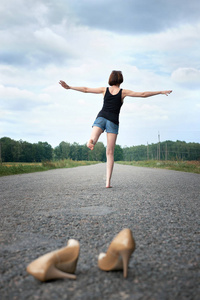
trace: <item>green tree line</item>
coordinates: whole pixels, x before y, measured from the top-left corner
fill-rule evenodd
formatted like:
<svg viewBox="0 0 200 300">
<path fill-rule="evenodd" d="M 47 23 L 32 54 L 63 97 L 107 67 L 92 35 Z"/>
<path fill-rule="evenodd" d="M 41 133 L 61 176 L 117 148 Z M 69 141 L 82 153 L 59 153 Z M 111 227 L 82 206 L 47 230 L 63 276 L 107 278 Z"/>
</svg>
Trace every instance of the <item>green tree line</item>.
<svg viewBox="0 0 200 300">
<path fill-rule="evenodd" d="M 54 148 L 46 142 L 30 143 L 22 140 L 16 141 L 8 137 L 4 137 L 0 139 L 0 158 L 2 162 L 37 162 L 55 160 L 71 159 L 76 160 L 99 161 L 106 162 L 106 148 L 102 142 L 98 142 L 95 146 L 94 150 L 92 151 L 87 148 L 86 144 L 82 145 L 75 143 L 71 144 L 67 142 L 62 141 L 59 145 Z M 116 145 L 114 157 L 115 161 L 126 161 L 157 160 L 200 160 L 200 143 L 187 143 L 183 141 L 166 141 L 155 144 L 126 147 L 122 148 L 120 145 Z"/>
<path fill-rule="evenodd" d="M 51 160 L 53 156 L 53 148 L 46 142 L 40 142 L 32 144 L 28 142 L 20 140 L 21 141 L 16 141 L 7 137 L 4 137 L 0 139 L 1 147 L 1 158 L 2 162 L 39 162 L 44 161 Z"/>
<path fill-rule="evenodd" d="M 185 143 L 187 142 L 177 140 L 176 142 L 170 141 L 168 139 L 168 141 L 152 144 L 146 146 L 144 145 L 128 147 L 123 148 L 123 160 L 126 161 L 130 161 L 135 160 L 133 161 L 150 160 L 200 160 L 200 144 L 198 143 Z"/>
</svg>

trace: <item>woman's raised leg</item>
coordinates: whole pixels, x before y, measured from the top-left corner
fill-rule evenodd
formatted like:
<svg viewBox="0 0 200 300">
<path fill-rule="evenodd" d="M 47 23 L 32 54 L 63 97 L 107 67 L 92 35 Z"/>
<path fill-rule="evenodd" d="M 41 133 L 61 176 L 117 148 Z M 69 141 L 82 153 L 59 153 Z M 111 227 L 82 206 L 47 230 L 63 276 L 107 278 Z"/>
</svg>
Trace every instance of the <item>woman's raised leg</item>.
<svg viewBox="0 0 200 300">
<path fill-rule="evenodd" d="M 103 131 L 100 127 L 94 126 L 93 125 L 91 136 L 87 144 L 87 147 L 91 150 L 93 150 L 95 145 L 97 142 L 100 136 L 103 132 Z"/>
<path fill-rule="evenodd" d="M 114 152 L 117 136 L 117 134 L 111 133 L 107 133 L 107 147 L 106 151 L 107 161 L 107 171 L 106 182 L 106 186 L 107 188 L 111 188 L 110 182 L 111 184 L 111 179 L 114 163 Z"/>
</svg>

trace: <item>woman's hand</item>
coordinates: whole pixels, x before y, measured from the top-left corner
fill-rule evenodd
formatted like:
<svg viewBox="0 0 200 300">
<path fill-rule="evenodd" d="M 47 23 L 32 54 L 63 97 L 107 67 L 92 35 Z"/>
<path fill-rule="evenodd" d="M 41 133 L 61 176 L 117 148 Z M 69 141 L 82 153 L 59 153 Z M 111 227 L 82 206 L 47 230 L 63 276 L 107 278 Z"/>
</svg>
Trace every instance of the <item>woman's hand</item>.
<svg viewBox="0 0 200 300">
<path fill-rule="evenodd" d="M 172 94 L 172 90 L 168 90 L 166 91 L 162 91 L 162 94 L 165 94 L 167 97 L 171 92 Z"/>
<path fill-rule="evenodd" d="M 64 88 L 66 89 L 70 89 L 70 86 L 65 83 L 64 81 L 60 80 L 59 84 Z"/>
</svg>

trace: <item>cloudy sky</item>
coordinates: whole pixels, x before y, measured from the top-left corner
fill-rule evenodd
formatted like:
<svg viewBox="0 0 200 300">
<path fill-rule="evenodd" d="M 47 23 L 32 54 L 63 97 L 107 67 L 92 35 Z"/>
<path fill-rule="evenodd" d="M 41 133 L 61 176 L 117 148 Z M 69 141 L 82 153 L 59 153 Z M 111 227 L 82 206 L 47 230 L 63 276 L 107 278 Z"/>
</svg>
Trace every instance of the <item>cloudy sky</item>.
<svg viewBox="0 0 200 300">
<path fill-rule="evenodd" d="M 159 131 L 161 140 L 180 140 L 188 142 L 200 142 L 200 20 L 199 16 L 200 8 L 200 1 L 196 0 L 64 0 L 1 0 L 0 11 L 0 137 L 6 136 L 16 140 L 24 140 L 32 143 L 40 141 L 46 141 L 55 147 L 62 141 L 75 142 L 82 144 L 86 143 L 90 135 L 92 123 L 102 106 L 103 100 L 101 95 L 79 93 L 75 91 L 63 89 L 58 83 L 60 79 L 65 81 L 72 86 L 83 86 L 96 87 L 107 86 L 108 77 L 113 69 L 122 70 L 124 77 L 124 82 L 121 87 L 137 91 L 161 90 L 172 89 L 173 93 L 167 97 L 163 95 L 147 98 L 126 98 L 120 114 L 120 133 L 116 144 L 130 146 L 157 142 Z M 99 139 L 106 144 L 106 133 Z"/>
</svg>

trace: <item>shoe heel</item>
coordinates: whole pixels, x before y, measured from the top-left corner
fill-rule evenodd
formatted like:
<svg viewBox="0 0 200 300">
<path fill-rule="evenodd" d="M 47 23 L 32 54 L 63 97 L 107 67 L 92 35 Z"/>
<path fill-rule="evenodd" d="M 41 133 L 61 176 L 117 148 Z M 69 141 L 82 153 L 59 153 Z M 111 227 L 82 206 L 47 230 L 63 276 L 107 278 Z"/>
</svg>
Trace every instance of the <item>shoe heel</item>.
<svg viewBox="0 0 200 300">
<path fill-rule="evenodd" d="M 74 280 L 76 279 L 76 275 L 67 273 L 65 272 L 63 272 L 59 270 L 53 266 L 51 266 L 46 275 L 46 280 L 57 279 L 55 278 L 62 279 L 66 278 L 70 279 L 74 279 Z"/>
<path fill-rule="evenodd" d="M 128 266 L 131 255 L 133 251 L 131 250 L 124 250 L 120 252 L 121 258 L 122 256 L 123 268 L 123 274 L 124 278 L 127 278 L 128 270 Z"/>
</svg>

